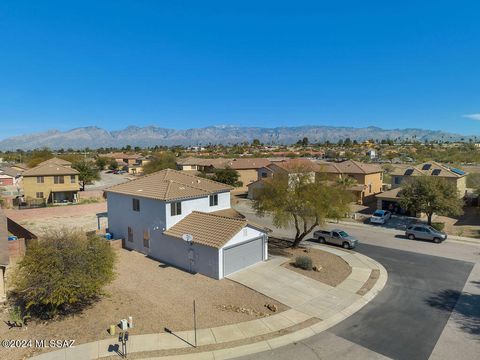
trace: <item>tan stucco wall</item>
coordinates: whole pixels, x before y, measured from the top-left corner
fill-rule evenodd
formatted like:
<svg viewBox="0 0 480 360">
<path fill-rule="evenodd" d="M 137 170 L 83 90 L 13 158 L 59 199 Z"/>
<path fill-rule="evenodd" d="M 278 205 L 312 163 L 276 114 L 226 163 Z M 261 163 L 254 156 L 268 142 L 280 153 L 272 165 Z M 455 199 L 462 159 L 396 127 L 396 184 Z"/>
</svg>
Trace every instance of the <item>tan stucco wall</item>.
<svg viewBox="0 0 480 360">
<path fill-rule="evenodd" d="M 362 176 L 364 181 L 360 184 L 364 184 L 368 186 L 367 187 L 364 191 L 364 197 L 370 196 L 381 192 L 382 190 L 383 182 L 383 178 L 382 173 L 375 173 L 371 174 L 368 174 L 364 176 Z M 369 186 L 371 183 L 372 187 L 371 185 L 371 192 Z"/>
<path fill-rule="evenodd" d="M 79 191 L 80 187 L 78 181 L 78 175 L 75 175 L 75 183 L 70 183 L 70 175 L 65 175 L 65 184 L 54 184 L 54 176 L 44 176 L 44 183 L 37 183 L 37 176 L 28 176 L 23 178 L 23 184 L 24 194 L 26 198 L 36 198 L 36 192 L 44 192 L 44 198 L 48 200 L 52 191 Z"/>
<path fill-rule="evenodd" d="M 237 179 L 243 183 L 243 185 L 241 189 L 247 190 L 247 185 L 248 185 L 254 182 L 258 179 L 258 174 L 256 169 L 247 169 L 245 170 L 235 170 L 237 171 L 239 175 L 239 179 Z"/>
</svg>

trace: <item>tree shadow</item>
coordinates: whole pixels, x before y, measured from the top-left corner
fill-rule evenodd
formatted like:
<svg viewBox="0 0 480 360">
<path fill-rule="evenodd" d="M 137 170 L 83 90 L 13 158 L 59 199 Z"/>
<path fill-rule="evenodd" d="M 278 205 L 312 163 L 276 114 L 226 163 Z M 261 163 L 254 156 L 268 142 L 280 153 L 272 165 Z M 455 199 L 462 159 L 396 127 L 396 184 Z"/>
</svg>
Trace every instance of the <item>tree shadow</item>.
<svg viewBox="0 0 480 360">
<path fill-rule="evenodd" d="M 452 318 L 460 327 L 463 331 L 472 335 L 480 335 L 480 295 L 468 293 L 463 293 L 456 290 L 447 289 L 441 291 L 425 300 L 428 305 L 443 311 L 452 312 Z"/>
</svg>

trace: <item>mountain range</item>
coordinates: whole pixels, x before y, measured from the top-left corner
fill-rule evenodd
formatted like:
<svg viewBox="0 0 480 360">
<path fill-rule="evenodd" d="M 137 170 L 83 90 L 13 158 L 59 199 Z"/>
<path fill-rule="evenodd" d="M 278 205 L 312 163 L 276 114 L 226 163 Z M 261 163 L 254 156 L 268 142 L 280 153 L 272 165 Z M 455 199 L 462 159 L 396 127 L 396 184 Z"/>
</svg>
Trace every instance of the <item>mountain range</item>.
<svg viewBox="0 0 480 360">
<path fill-rule="evenodd" d="M 53 149 L 82 149 L 87 147 L 93 149 L 103 147 L 122 147 L 127 145 L 145 147 L 149 146 L 162 145 L 170 146 L 175 145 L 194 145 L 223 144 L 228 145 L 257 139 L 266 144 L 292 144 L 305 137 L 311 142 L 337 141 L 348 137 L 352 140 L 362 141 L 368 139 L 380 140 L 385 139 L 415 139 L 419 141 L 466 141 L 472 137 L 435 130 L 417 129 L 384 129 L 377 127 L 356 128 L 352 127 L 316 126 L 281 127 L 271 128 L 231 126 L 232 125 L 223 125 L 200 128 L 195 128 L 179 130 L 150 126 L 142 127 L 130 126 L 122 130 L 110 131 L 94 126 L 76 128 L 66 131 L 53 130 L 6 138 L 0 141 L 0 151 L 20 149 L 27 150 L 46 147 Z"/>
</svg>

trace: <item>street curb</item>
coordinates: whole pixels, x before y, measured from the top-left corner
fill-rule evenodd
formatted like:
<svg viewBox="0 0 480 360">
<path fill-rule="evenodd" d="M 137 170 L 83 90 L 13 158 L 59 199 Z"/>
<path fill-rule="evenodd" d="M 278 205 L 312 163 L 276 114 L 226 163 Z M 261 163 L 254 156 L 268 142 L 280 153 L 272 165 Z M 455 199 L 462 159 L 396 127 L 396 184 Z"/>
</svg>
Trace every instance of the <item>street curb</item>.
<svg viewBox="0 0 480 360">
<path fill-rule="evenodd" d="M 372 288 L 365 294 L 345 308 L 315 324 L 294 332 L 269 339 L 234 347 L 187 354 L 143 358 L 154 359 L 170 359 L 185 360 L 208 359 L 228 359 L 270 350 L 300 341 L 322 332 L 344 320 L 358 311 L 374 298 L 384 287 L 388 278 L 388 274 L 385 268 L 378 262 L 364 255 L 314 244 L 311 246 L 341 257 L 352 267 L 352 272 L 348 278 L 337 287 L 348 281 L 357 269 L 379 270 L 379 277 Z M 112 338 L 83 344 L 74 347 L 40 354 L 31 358 L 35 360 L 58 360 L 99 359 L 109 357 L 115 354 L 105 351 L 109 344 L 116 343 Z M 161 346 L 157 349 L 158 345 L 149 344 L 152 348 L 138 347 L 134 345 L 142 339 L 150 339 L 158 344 L 159 339 L 164 333 L 148 334 L 131 335 L 131 340 L 133 348 L 129 353 L 146 352 L 164 350 L 183 349 L 187 346 Z M 311 318 L 314 317 L 293 308 L 287 311 L 293 310 Z M 281 312 L 265 319 L 270 319 L 276 316 L 283 317 Z M 235 327 L 240 323 L 227 325 L 223 327 Z M 213 332 L 214 328 L 197 330 L 200 332 L 209 330 Z M 216 344 L 227 343 L 233 340 L 216 342 Z"/>
<path fill-rule="evenodd" d="M 327 220 L 327 223 L 332 224 L 339 224 L 346 225 L 363 228 L 368 229 L 376 229 L 374 231 L 394 234 L 398 234 L 398 232 L 405 232 L 401 229 L 396 229 L 384 228 L 379 226 L 373 225 L 363 224 L 355 222 L 345 221 L 340 220 L 340 221 L 331 220 Z M 480 245 L 480 239 L 472 238 L 468 237 L 464 237 L 453 235 L 448 235 L 447 242 L 452 241 L 471 244 Z"/>
</svg>

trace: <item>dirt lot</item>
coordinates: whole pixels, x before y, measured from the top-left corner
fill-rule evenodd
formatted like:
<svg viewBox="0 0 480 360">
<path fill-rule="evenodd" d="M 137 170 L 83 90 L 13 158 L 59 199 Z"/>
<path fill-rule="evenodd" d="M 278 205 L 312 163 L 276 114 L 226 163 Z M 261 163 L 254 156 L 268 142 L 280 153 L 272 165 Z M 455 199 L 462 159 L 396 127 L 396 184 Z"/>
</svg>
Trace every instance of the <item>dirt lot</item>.
<svg viewBox="0 0 480 360">
<path fill-rule="evenodd" d="M 175 331 L 192 329 L 192 301 L 196 299 L 197 309 L 197 327 L 202 328 L 218 326 L 254 319 L 272 313 L 264 305 L 275 304 L 280 312 L 286 310 L 286 306 L 248 288 L 227 279 L 215 280 L 199 274 L 194 275 L 162 264 L 135 252 L 118 249 L 117 279 L 106 288 L 109 296 L 102 299 L 96 304 L 79 315 L 58 321 L 36 323 L 32 322 L 24 329 L 15 328 L 10 330 L 5 323 L 9 319 L 5 309 L 1 312 L 0 339 L 75 339 L 77 344 L 111 337 L 106 331 L 110 324 L 116 324 L 121 319 L 133 316 L 134 324 L 131 334 L 140 334 L 162 332 L 166 326 Z M 0 348 L 0 359 L 14 359 L 31 354 L 28 349 L 7 352 Z M 236 312 L 236 308 L 248 309 L 248 313 Z M 224 310 L 225 306 L 234 309 Z"/>
<path fill-rule="evenodd" d="M 340 257 L 327 252 L 316 249 L 310 249 L 306 252 L 306 247 L 301 247 L 294 249 L 290 248 L 290 242 L 284 240 L 273 238 L 269 238 L 269 252 L 273 255 L 279 255 L 288 257 L 292 260 L 284 264 L 286 268 L 334 287 L 344 281 L 351 274 L 351 267 L 342 259 Z M 309 256 L 312 260 L 313 266 L 321 267 L 320 271 L 309 271 L 298 268 L 293 264 L 295 259 L 298 256 Z"/>
<path fill-rule="evenodd" d="M 97 222 L 96 213 L 107 212 L 107 206 L 106 202 L 101 202 L 91 204 L 58 206 L 34 209 L 17 210 L 11 209 L 4 210 L 6 215 L 26 228 L 38 236 L 48 228 L 63 226 L 70 227 L 79 227 L 87 231 L 97 229 Z M 106 219 L 101 219 L 102 228 L 107 227 Z"/>
</svg>

